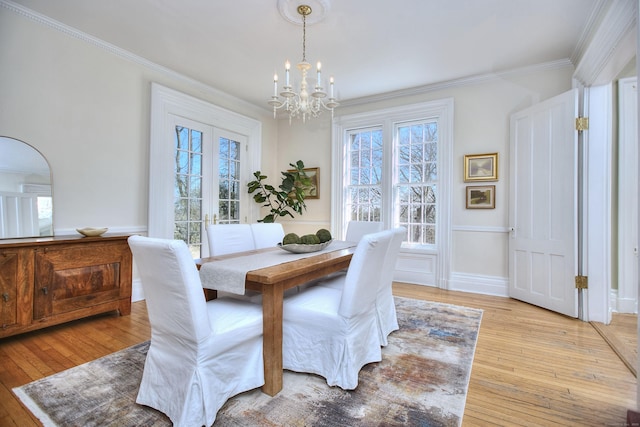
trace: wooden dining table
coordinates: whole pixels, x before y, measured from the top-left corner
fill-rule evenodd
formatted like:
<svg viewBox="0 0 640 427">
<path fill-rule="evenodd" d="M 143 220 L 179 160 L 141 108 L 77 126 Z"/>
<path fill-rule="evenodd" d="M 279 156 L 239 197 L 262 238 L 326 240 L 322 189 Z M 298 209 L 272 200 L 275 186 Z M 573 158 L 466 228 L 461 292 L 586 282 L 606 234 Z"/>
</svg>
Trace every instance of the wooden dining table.
<svg viewBox="0 0 640 427">
<path fill-rule="evenodd" d="M 259 269 L 247 271 L 244 289 L 262 292 L 263 322 L 263 343 L 265 383 L 262 388 L 263 392 L 271 396 L 275 395 L 282 389 L 283 381 L 283 362 L 282 357 L 283 333 L 283 300 L 285 290 L 304 284 L 310 281 L 324 277 L 338 271 L 348 268 L 356 247 L 349 248 L 315 254 L 302 259 L 298 259 Z M 195 259 L 199 269 L 204 263 L 257 254 L 269 251 L 282 251 L 278 248 L 268 248 L 205 258 Z M 208 299 L 216 297 L 217 291 L 204 289 Z"/>
</svg>

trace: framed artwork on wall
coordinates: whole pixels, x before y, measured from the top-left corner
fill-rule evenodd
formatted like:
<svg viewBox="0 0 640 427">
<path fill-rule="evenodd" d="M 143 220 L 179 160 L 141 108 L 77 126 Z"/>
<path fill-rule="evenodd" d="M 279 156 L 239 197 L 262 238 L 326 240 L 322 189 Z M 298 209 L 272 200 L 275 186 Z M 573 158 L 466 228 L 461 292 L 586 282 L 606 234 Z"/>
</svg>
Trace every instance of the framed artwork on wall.
<svg viewBox="0 0 640 427">
<path fill-rule="evenodd" d="M 495 209 L 495 185 L 489 185 L 485 186 L 466 186 L 466 209 Z"/>
<path fill-rule="evenodd" d="M 482 154 L 464 155 L 464 182 L 494 181 L 498 181 L 498 153 L 491 153 L 487 154 Z"/>
<path fill-rule="evenodd" d="M 305 192 L 305 199 L 319 199 L 319 166 L 314 168 L 304 168 L 303 170 L 307 176 L 311 179 L 311 186 Z M 294 170 L 289 170 L 289 172 L 294 172 Z"/>
</svg>

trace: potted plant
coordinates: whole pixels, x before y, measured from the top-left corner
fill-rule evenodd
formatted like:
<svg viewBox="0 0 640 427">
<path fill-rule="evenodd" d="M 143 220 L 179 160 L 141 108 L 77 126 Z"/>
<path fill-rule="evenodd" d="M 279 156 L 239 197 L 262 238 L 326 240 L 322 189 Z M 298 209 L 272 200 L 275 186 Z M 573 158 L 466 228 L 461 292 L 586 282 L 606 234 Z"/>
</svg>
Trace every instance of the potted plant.
<svg viewBox="0 0 640 427">
<path fill-rule="evenodd" d="M 295 164 L 289 163 L 293 170 L 281 172 L 282 177 L 282 181 L 278 188 L 263 182 L 268 178 L 259 171 L 257 171 L 253 174 L 256 179 L 248 183 L 248 193 L 253 195 L 254 201 L 269 209 L 269 213 L 262 219 L 257 222 L 273 223 L 280 217 L 289 216 L 294 218 L 294 212 L 300 215 L 306 210 L 305 197 L 305 191 L 309 189 L 312 184 L 311 180 L 304 171 L 304 164 L 300 159 Z"/>
</svg>

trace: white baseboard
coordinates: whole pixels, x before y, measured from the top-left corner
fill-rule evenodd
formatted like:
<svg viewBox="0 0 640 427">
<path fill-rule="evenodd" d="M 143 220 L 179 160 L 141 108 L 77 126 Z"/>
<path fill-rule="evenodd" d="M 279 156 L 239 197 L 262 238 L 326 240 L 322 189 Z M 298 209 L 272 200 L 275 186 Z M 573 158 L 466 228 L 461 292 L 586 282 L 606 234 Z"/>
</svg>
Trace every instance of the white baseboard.
<svg viewBox="0 0 640 427">
<path fill-rule="evenodd" d="M 489 295 L 505 297 L 508 297 L 508 278 L 496 276 L 491 276 L 475 275 L 463 273 L 452 273 L 449 281 L 448 282 L 448 289 L 450 290 Z"/>
<path fill-rule="evenodd" d="M 617 303 L 618 293 L 617 289 L 610 289 L 609 296 L 609 312 L 616 312 L 617 310 Z"/>
<path fill-rule="evenodd" d="M 622 313 L 629 314 L 633 314 L 638 312 L 637 301 L 636 299 L 628 298 L 620 298 L 618 290 L 614 289 L 611 289 L 610 294 L 609 303 L 610 307 L 609 308 L 610 312 Z"/>
<path fill-rule="evenodd" d="M 637 302 L 635 299 L 619 298 L 617 301 L 617 312 L 622 313 L 629 313 L 627 314 L 637 313 Z"/>
</svg>

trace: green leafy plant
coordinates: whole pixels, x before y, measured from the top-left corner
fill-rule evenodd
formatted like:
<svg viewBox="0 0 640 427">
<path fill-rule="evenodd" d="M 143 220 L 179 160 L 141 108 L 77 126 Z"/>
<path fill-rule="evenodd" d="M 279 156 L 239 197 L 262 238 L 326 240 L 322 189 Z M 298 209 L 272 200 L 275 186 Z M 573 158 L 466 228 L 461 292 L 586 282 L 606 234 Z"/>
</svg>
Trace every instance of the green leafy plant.
<svg viewBox="0 0 640 427">
<path fill-rule="evenodd" d="M 269 213 L 262 219 L 257 222 L 273 223 L 280 217 L 289 216 L 293 218 L 295 213 L 301 215 L 306 208 L 305 200 L 305 193 L 312 185 L 311 178 L 308 177 L 304 171 L 304 164 L 300 159 L 294 164 L 289 163 L 293 169 L 290 171 L 281 171 L 282 181 L 278 188 L 263 182 L 268 178 L 259 171 L 257 171 L 253 174 L 256 179 L 248 183 L 248 193 L 253 195 L 254 201 L 269 209 Z"/>
</svg>

